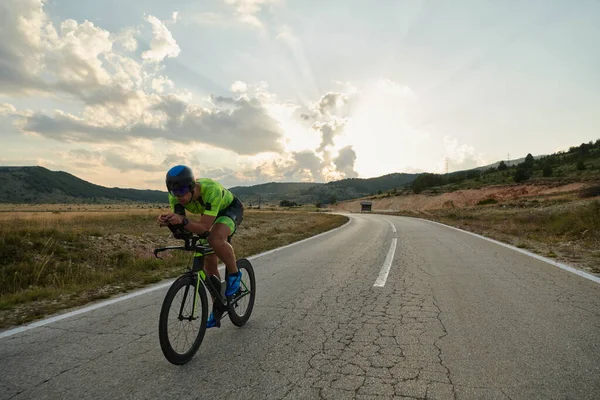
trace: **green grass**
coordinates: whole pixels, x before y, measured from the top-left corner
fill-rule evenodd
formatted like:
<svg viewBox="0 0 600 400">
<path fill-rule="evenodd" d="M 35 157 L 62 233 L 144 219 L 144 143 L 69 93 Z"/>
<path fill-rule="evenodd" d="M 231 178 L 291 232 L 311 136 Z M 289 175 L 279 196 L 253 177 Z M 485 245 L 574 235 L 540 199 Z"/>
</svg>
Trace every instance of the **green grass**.
<svg viewBox="0 0 600 400">
<path fill-rule="evenodd" d="M 51 313 L 140 287 L 179 275 L 192 262 L 192 254 L 185 252 L 169 252 L 162 261 L 152 257 L 152 248 L 166 245 L 177 245 L 182 242 L 174 240 L 166 228 L 157 228 L 155 213 L 120 214 L 100 213 L 93 215 L 73 216 L 66 212 L 46 218 L 38 217 L 4 220 L 0 226 L 0 328 L 24 323 Z M 300 240 L 331 229 L 347 221 L 347 217 L 322 213 L 278 212 L 246 212 L 244 220 L 233 240 L 237 258 L 245 257 Z"/>
</svg>

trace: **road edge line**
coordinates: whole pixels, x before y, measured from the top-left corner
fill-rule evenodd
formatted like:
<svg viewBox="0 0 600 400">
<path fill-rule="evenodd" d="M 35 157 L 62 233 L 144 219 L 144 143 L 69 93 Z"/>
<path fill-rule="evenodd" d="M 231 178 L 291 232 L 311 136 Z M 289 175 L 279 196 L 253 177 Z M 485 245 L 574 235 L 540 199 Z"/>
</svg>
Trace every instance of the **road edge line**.
<svg viewBox="0 0 600 400">
<path fill-rule="evenodd" d="M 55 322 L 91 311 L 129 299 L 158 290 L 162 289 L 171 285 L 177 278 L 174 278 L 169 281 L 139 290 L 128 294 L 75 310 L 62 314 L 57 315 L 4 331 L 0 332 L 0 339 L 4 338 Z M 348 216 L 348 221 L 340 226 L 321 233 L 284 246 L 251 256 L 245 258 L 252 260 L 275 252 L 319 237 L 341 229 L 349 225 L 354 220 Z M 218 266 L 223 268 L 223 263 Z"/>
<path fill-rule="evenodd" d="M 531 252 L 499 241 L 482 235 L 445 224 L 439 222 L 417 217 L 405 217 L 408 218 L 412 218 L 425 221 L 436 224 L 462 232 L 463 232 L 494 243 L 513 250 L 547 263 L 597 283 L 600 283 L 600 277 L 588 273 L 567 265 L 550 259 Z"/>
</svg>

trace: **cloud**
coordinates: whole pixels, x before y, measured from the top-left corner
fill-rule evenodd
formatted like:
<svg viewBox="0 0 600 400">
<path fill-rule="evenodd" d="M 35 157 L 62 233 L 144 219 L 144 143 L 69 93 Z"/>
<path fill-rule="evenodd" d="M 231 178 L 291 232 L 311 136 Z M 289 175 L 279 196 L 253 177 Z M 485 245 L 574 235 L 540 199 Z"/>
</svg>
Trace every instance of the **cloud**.
<svg viewBox="0 0 600 400">
<path fill-rule="evenodd" d="M 38 34 L 46 23 L 46 16 L 42 10 L 42 3 L 38 0 L 5 0 L 0 3 L 0 44 L 0 94 L 19 94 L 24 90 L 30 90 L 39 88 L 44 89 L 44 83 L 35 75 L 41 68 L 39 52 L 43 45 Z"/>
<path fill-rule="evenodd" d="M 261 29 L 265 27 L 256 15 L 266 6 L 275 4 L 279 2 L 279 0 L 223 0 L 224 3 L 235 7 L 237 17 L 238 21 Z"/>
<path fill-rule="evenodd" d="M 195 13 L 188 16 L 184 19 L 200 25 L 219 26 L 226 26 L 231 25 L 231 18 L 223 14 L 216 13 L 212 12 L 203 12 L 199 13 Z"/>
<path fill-rule="evenodd" d="M 292 165 L 283 169 L 285 178 L 293 180 L 312 181 L 322 182 L 324 180 L 323 171 L 324 166 L 322 160 L 311 151 L 303 151 L 301 152 L 296 152 L 292 153 L 293 161 Z"/>
<path fill-rule="evenodd" d="M 87 21 L 81 23 L 71 20 L 58 22 L 58 31 L 43 11 L 41 0 L 14 1 L 0 3 L 1 31 L 12 41 L 0 40 L 0 64 L 11 68 L 0 68 L 0 94 L 24 96 L 41 92 L 54 96 L 67 94 L 70 98 L 84 102 L 81 112 L 56 110 L 52 112 L 16 110 L 12 105 L 3 105 L 1 113 L 17 118 L 16 123 L 23 132 L 32 133 L 60 141 L 84 141 L 89 143 L 124 142 L 137 138 L 159 138 L 185 143 L 199 143 L 230 150 L 239 154 L 252 154 L 282 151 L 282 129 L 265 105 L 273 100 L 263 83 L 251 87 L 240 81 L 233 82 L 233 88 L 243 94 L 241 98 L 216 97 L 212 105 L 204 106 L 189 103 L 191 98 L 177 88 L 167 76 L 156 76 L 164 57 L 175 57 L 180 51 L 171 34 L 161 21 L 151 15 L 146 17 L 153 30 L 153 39 L 148 50 L 141 56 L 152 63 L 140 63 L 129 57 L 118 53 L 113 45 L 118 42 L 120 47 L 132 49 L 135 31 L 126 29 L 115 35 Z"/>
<path fill-rule="evenodd" d="M 444 136 L 444 145 L 446 157 L 448 161 L 448 169 L 454 171 L 465 170 L 474 168 L 488 164 L 479 153 L 478 155 L 474 147 L 466 144 L 459 145 L 457 139 L 449 136 Z"/>
<path fill-rule="evenodd" d="M 149 163 L 144 163 L 133 160 L 125 154 L 121 154 L 117 152 L 113 151 L 108 151 L 103 154 L 104 164 L 117 169 L 121 171 L 125 171 L 138 170 L 142 171 L 151 172 L 166 171 L 165 165 L 161 164 Z"/>
<path fill-rule="evenodd" d="M 12 115 L 16 113 L 16 109 L 14 106 L 14 105 L 7 103 L 0 103 L 0 115 Z"/>
<path fill-rule="evenodd" d="M 60 141 L 83 141 L 93 143 L 121 142 L 136 138 L 162 139 L 173 140 L 184 143 L 202 143 L 230 150 L 239 154 L 251 155 L 263 152 L 278 152 L 282 150 L 281 140 L 283 133 L 277 121 L 271 117 L 262 103 L 255 99 L 219 97 L 215 98 L 218 105 L 227 104 L 229 109 L 216 108 L 207 108 L 187 103 L 177 96 L 171 94 L 140 97 L 137 112 L 132 102 L 132 109 L 122 109 L 124 115 L 120 119 L 116 108 L 103 106 L 87 107 L 86 119 L 58 110 L 51 115 L 36 111 L 31 115 L 15 113 L 21 117 L 18 123 L 22 131 L 34 133 Z M 112 120 L 107 117 L 110 113 Z"/>
<path fill-rule="evenodd" d="M 311 106 L 311 110 L 314 118 L 323 118 L 327 119 L 335 116 L 336 117 L 344 118 L 351 115 L 355 104 L 358 97 L 358 93 L 346 93 L 328 92 L 320 98 L 318 102 Z"/>
<path fill-rule="evenodd" d="M 242 93 L 246 92 L 248 88 L 246 83 L 239 81 L 235 81 L 231 86 L 231 91 L 235 93 Z"/>
<path fill-rule="evenodd" d="M 182 157 L 172 157 L 175 155 L 170 155 L 161 162 L 151 160 L 151 155 L 141 152 L 142 148 L 134 145 L 129 144 L 124 146 L 110 146 L 109 148 L 100 150 L 90 150 L 81 148 L 69 150 L 68 153 L 62 155 L 65 160 L 80 168 L 90 168 L 107 167 L 116 169 L 122 172 L 137 171 L 152 172 L 167 171 L 170 165 L 181 163 Z"/>
<path fill-rule="evenodd" d="M 317 122 L 313 125 L 313 129 L 321 132 L 322 138 L 320 145 L 316 151 L 319 152 L 325 151 L 328 146 L 334 146 L 334 137 L 337 135 L 342 133 L 344 126 L 345 121 L 338 119 L 334 119 L 327 122 Z"/>
<path fill-rule="evenodd" d="M 142 68 L 135 60 L 115 53 L 113 44 L 118 43 L 120 48 L 131 50 L 136 46 L 134 29 L 125 29 L 115 36 L 87 21 L 80 23 L 70 19 L 60 22 L 56 27 L 44 12 L 41 0 L 7 0 L 0 3 L 0 31 L 3 39 L 0 43 L 0 95 L 17 96 L 40 95 L 57 96 L 65 93 L 88 104 L 113 102 L 118 103 L 126 103 L 132 97 L 132 91 L 140 88 L 143 83 Z"/>
<path fill-rule="evenodd" d="M 114 43 L 121 45 L 126 51 L 132 52 L 137 49 L 137 41 L 136 37 L 138 33 L 136 29 L 130 27 L 124 29 L 118 34 L 114 36 Z"/>
<path fill-rule="evenodd" d="M 157 18 L 151 15 L 146 17 L 146 21 L 150 23 L 152 27 L 153 37 L 150 43 L 150 49 L 143 52 L 140 56 L 144 59 L 153 62 L 158 62 L 163 60 L 168 57 L 170 58 L 177 57 L 180 52 L 180 48 L 164 23 Z"/>
<path fill-rule="evenodd" d="M 358 177 L 358 173 L 354 170 L 354 166 L 356 159 L 356 154 L 352 147 L 353 146 L 346 146 L 340 150 L 338 155 L 333 161 L 336 167 L 336 170 L 342 174 L 346 178 L 354 178 Z"/>
<path fill-rule="evenodd" d="M 172 88 L 174 87 L 174 82 L 169 79 L 163 76 L 159 76 L 159 77 L 152 79 L 152 81 L 151 85 L 152 89 L 159 93 L 163 93 L 165 88 L 165 87 Z"/>
</svg>

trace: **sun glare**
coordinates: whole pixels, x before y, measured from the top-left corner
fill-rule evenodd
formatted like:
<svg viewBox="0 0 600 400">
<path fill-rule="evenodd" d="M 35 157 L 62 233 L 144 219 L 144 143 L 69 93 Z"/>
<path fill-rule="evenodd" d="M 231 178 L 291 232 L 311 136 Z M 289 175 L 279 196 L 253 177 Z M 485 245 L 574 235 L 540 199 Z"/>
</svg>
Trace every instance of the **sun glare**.
<svg viewBox="0 0 600 400">
<path fill-rule="evenodd" d="M 419 154 L 426 149 L 425 144 L 430 140 L 427 133 L 417 131 L 411 127 L 406 114 L 407 107 L 414 97 L 413 92 L 408 88 L 387 80 L 381 80 L 369 85 L 361 96 L 361 101 L 355 108 L 343 135 L 336 139 L 336 148 L 341 148 L 347 145 L 352 145 L 356 155 L 355 169 L 361 177 L 373 177 L 414 168 L 423 164 Z"/>
</svg>

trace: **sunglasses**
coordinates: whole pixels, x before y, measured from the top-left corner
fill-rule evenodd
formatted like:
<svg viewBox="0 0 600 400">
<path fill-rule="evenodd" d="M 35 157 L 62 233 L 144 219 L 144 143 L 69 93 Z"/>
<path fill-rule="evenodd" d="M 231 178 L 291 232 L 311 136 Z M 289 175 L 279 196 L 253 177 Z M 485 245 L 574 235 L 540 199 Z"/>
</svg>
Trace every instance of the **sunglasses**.
<svg viewBox="0 0 600 400">
<path fill-rule="evenodd" d="M 189 187 L 180 187 L 178 188 L 171 188 L 169 191 L 169 193 L 173 195 L 173 196 L 180 197 L 185 195 L 190 192 L 190 191 Z"/>
</svg>

